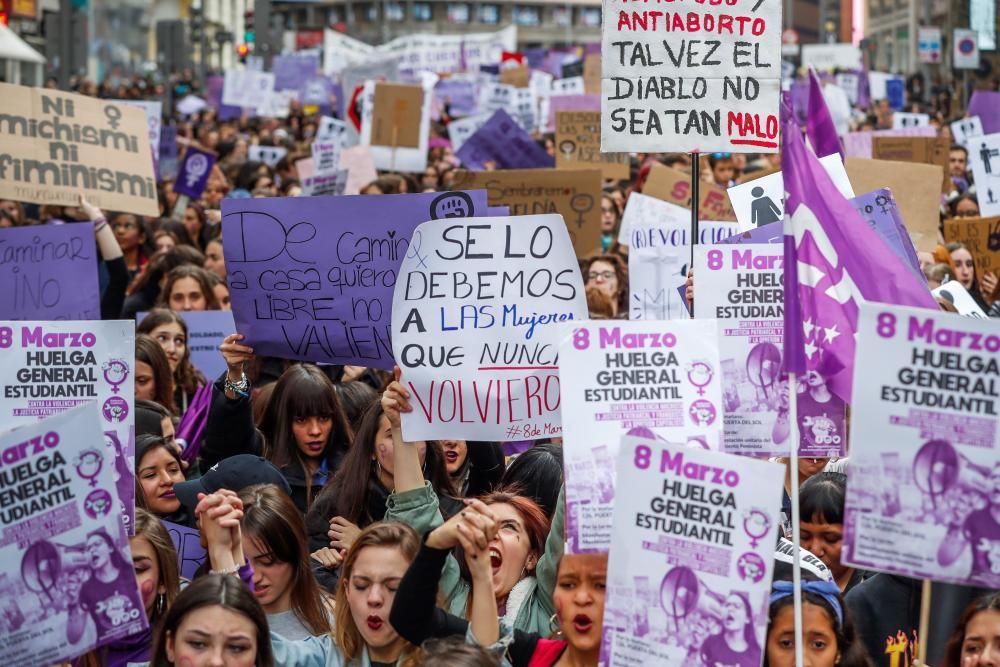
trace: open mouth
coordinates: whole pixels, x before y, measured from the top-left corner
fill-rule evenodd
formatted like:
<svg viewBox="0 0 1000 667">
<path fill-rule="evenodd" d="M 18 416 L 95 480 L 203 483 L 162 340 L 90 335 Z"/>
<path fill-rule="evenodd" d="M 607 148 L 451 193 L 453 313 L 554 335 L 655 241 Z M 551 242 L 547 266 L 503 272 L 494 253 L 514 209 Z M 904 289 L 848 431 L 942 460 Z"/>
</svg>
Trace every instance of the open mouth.
<svg viewBox="0 0 1000 667">
<path fill-rule="evenodd" d="M 453 451 L 447 451 L 443 454 L 445 458 L 448 463 L 456 463 L 459 457 L 457 452 Z"/>
<path fill-rule="evenodd" d="M 501 567 L 503 562 L 503 558 L 500 552 L 495 548 L 490 547 L 489 552 L 490 560 L 493 574 L 496 575 L 499 571 Z"/>
<path fill-rule="evenodd" d="M 366 623 L 369 629 L 373 631 L 377 631 L 381 629 L 384 623 L 383 619 L 376 615 L 371 615 L 367 617 Z"/>
<path fill-rule="evenodd" d="M 269 590 L 268 585 L 263 587 L 255 587 L 254 592 L 255 597 L 259 599 L 264 598 L 267 594 Z"/>
<path fill-rule="evenodd" d="M 309 442 L 306 446 L 310 453 L 318 454 L 322 452 L 325 446 L 325 442 L 317 441 Z"/>
<path fill-rule="evenodd" d="M 584 634 L 590 632 L 593 627 L 593 622 L 591 618 L 584 614 L 579 614 L 574 617 L 573 622 L 574 629 L 579 633 Z"/>
</svg>

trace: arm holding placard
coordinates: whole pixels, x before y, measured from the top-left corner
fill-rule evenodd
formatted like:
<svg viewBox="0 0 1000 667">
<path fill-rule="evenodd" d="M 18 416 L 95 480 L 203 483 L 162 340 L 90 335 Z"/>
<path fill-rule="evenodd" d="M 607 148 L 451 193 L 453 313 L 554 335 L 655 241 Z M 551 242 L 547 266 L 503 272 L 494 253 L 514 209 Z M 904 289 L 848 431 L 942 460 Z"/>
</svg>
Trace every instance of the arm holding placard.
<svg viewBox="0 0 1000 667">
<path fill-rule="evenodd" d="M 205 429 L 205 436 L 201 451 L 202 470 L 206 470 L 220 461 L 231 456 L 244 453 L 260 455 L 263 450 L 263 438 L 254 426 L 249 384 L 242 370 L 245 362 L 253 358 L 253 349 L 239 343 L 244 337 L 239 334 L 230 334 L 219 347 L 227 365 L 227 372 L 215 382 L 212 391 L 212 400 Z"/>
<path fill-rule="evenodd" d="M 80 207 L 90 221 L 94 224 L 95 236 L 100 253 L 108 271 L 109 281 L 101 298 L 101 319 L 116 319 L 120 317 L 128 284 L 128 271 L 123 252 L 109 224 L 101 210 L 89 202 L 84 195 L 80 193 Z"/>
</svg>

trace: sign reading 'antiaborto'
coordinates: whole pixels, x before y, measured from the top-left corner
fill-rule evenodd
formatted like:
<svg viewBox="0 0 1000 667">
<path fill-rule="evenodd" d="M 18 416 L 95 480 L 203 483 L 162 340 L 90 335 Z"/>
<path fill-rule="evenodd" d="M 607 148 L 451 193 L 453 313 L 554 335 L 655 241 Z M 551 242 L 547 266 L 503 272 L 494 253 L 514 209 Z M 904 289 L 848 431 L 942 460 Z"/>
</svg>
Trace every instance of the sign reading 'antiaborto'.
<svg viewBox="0 0 1000 667">
<path fill-rule="evenodd" d="M 0 83 L 0 198 L 55 205 L 76 205 L 82 191 L 91 203 L 101 208 L 154 216 L 159 213 L 147 121 L 142 110 L 109 100 L 103 100 L 46 89 L 30 88 Z"/>
<path fill-rule="evenodd" d="M 730 0 L 699 3 L 634 3 L 627 0 L 609 0 L 604 3 L 602 94 L 602 150 L 606 152 L 635 151 L 729 151 L 778 152 L 781 6 L 780 0 Z"/>
<path fill-rule="evenodd" d="M 474 440 L 514 440 L 553 437 L 561 434 L 557 338 L 560 322 L 585 319 L 587 312 L 581 274 L 561 215 L 535 215 L 511 219 L 499 217 L 428 221 L 414 231 L 394 292 L 392 314 L 393 350 L 415 410 L 402 416 L 403 436 L 408 440 L 455 438 Z"/>
</svg>

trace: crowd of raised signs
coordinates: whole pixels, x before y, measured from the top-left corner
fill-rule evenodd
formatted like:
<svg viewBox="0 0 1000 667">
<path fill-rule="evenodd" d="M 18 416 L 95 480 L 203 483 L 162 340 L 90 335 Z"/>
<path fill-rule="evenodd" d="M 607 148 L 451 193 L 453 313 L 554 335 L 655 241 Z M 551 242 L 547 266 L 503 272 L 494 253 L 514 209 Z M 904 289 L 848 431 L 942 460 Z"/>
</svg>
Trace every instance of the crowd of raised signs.
<svg viewBox="0 0 1000 667">
<path fill-rule="evenodd" d="M 604 655 L 608 553 L 564 553 L 567 527 L 562 437 L 486 442 L 465 439 L 406 442 L 400 416 L 419 408 L 398 369 L 319 363 L 256 353 L 247 332 L 227 331 L 195 356 L 188 321 L 203 311 L 231 311 L 230 288 L 222 220 L 227 200 L 304 197 L 298 161 L 317 158 L 311 146 L 326 114 L 293 100 L 286 117 L 274 118 L 245 113 L 224 121 L 211 105 L 189 114 L 164 108 L 162 125 L 176 135 L 182 161 L 189 145 L 215 157 L 199 197 L 177 194 L 173 177 L 163 170 L 157 184 L 158 216 L 99 209 L 82 194 L 77 207 L 0 199 L 0 253 L 9 227 L 90 225 L 96 238 L 100 320 L 136 320 L 133 369 L 134 471 L 135 513 L 126 551 L 107 532 L 91 531 L 77 555 L 87 565 L 75 584 L 48 590 L 53 609 L 65 614 L 68 643 L 94 648 L 69 660 L 75 665 L 426 665 L 569 666 L 623 663 Z M 690 617 L 664 615 L 666 646 L 675 632 L 687 652 L 681 663 L 647 658 L 647 664 L 757 667 L 795 665 L 791 488 L 797 477 L 804 655 L 810 667 L 910 666 L 916 663 L 920 643 L 932 643 L 930 661 L 944 667 L 1000 664 L 1000 592 L 935 584 L 929 637 L 919 637 L 922 580 L 850 567 L 840 559 L 852 449 L 862 443 L 849 442 L 841 458 L 799 458 L 797 470 L 786 464 L 781 524 L 762 642 L 748 597 L 734 592 L 693 610 L 680 596 L 692 582 L 664 580 L 657 597 L 670 587 Z M 928 290 L 960 286 L 964 301 L 947 289 L 935 292 L 940 309 L 972 317 L 1000 318 L 1000 286 L 996 272 L 1000 226 L 978 250 L 960 241 L 945 242 L 946 227 L 994 211 L 996 193 L 976 184 L 972 160 L 984 161 L 987 175 L 1000 171 L 1000 159 L 966 132 L 969 119 L 957 95 L 938 91 L 930 102 L 907 103 L 905 118 L 920 117 L 920 138 L 947 146 L 946 183 L 936 201 L 937 238 L 915 249 Z M 658 173 L 692 173 L 690 154 L 631 154 L 619 179 L 602 179 L 599 244 L 576 249 L 590 320 L 630 319 L 629 252 L 621 226 L 630 205 Z M 463 166 L 449 138 L 448 125 L 457 119 L 446 96 L 429 128 L 426 167 L 417 174 L 382 170 L 356 185 L 358 196 L 408 197 L 451 190 Z M 781 154 L 715 153 L 698 156 L 704 191 L 737 187 L 781 169 Z M 908 141 L 887 98 L 851 105 L 831 79 L 830 110 L 841 131 Z M 165 101 L 163 88 L 137 79 L 99 86 L 81 80 L 75 92 L 100 98 Z M 12 561 L 0 568 L 0 635 L 23 631 L 29 622 L 6 578 L 19 576 Z M 17 379 L 26 385 L 85 383 L 83 356 L 55 375 L 30 355 L 27 364 L 43 366 Z M 782 219 L 777 203 L 746 200 L 752 228 Z M 981 135 L 999 131 L 1000 110 L 986 108 L 975 124 Z M 695 279 L 684 257 L 682 273 L 685 312 L 694 309 Z M 534 131 L 531 138 L 554 162 L 560 149 L 553 134 Z M 3 450 L 3 487 L 17 486 L 14 449 Z M 1000 514 L 966 534 L 1000 540 Z M 172 100 L 200 93 L 196 80 L 177 81 Z M 973 567 L 997 568 L 995 558 L 977 553 Z M 133 603 L 149 622 L 129 625 Z M 499 161 L 487 155 L 479 171 L 496 170 Z M 21 502 L 1 492 L 2 509 Z M 944 165 L 942 155 L 912 160 Z M 846 440 L 844 418 L 832 427 Z M 509 206 L 491 194 L 489 207 Z M 662 621 L 651 613 L 638 627 Z"/>
</svg>

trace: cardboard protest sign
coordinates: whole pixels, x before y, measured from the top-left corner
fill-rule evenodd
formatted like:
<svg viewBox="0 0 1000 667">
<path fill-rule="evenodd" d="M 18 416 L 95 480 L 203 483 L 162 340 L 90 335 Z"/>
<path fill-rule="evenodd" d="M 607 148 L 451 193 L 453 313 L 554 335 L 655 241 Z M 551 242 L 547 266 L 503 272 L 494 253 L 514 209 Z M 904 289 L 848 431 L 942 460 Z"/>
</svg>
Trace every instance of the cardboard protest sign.
<svg viewBox="0 0 1000 667">
<path fill-rule="evenodd" d="M 530 68 L 526 65 L 512 67 L 502 67 L 500 73 L 500 83 L 512 86 L 516 88 L 528 88 L 530 80 Z"/>
<path fill-rule="evenodd" d="M 275 87 L 275 78 L 273 73 L 250 70 L 227 69 L 224 74 L 224 81 L 221 100 L 222 104 L 238 107 L 249 108 L 257 108 L 268 104 Z"/>
<path fill-rule="evenodd" d="M 935 138 L 937 134 L 937 129 L 931 126 L 868 131 L 849 132 L 842 137 L 846 156 L 868 159 L 873 158 L 873 142 L 876 137 L 920 137 Z"/>
<path fill-rule="evenodd" d="M 223 232 L 227 241 L 225 251 L 229 285 L 236 327 L 258 354 L 333 364 L 355 364 L 380 368 L 393 367 L 390 319 L 393 290 L 415 226 L 428 219 L 470 217 L 487 207 L 485 192 L 447 192 L 404 195 L 243 199 L 223 201 Z"/>
<path fill-rule="evenodd" d="M 943 171 L 942 192 L 949 193 L 954 187 L 950 179 L 948 162 L 951 143 L 948 139 L 941 137 L 928 138 L 916 137 L 874 137 L 872 144 L 872 157 L 876 159 L 937 165 L 941 166 Z"/>
<path fill-rule="evenodd" d="M 340 168 L 348 172 L 343 194 L 352 195 L 359 194 L 361 188 L 377 179 L 378 175 L 369 148 L 365 146 L 354 146 L 341 151 Z"/>
<path fill-rule="evenodd" d="M 43 204 L 77 206 L 81 191 L 92 204 L 103 209 L 155 216 L 159 214 L 148 123 L 142 110 L 114 101 L 44 89 L 0 83 L 0 145 L 4 146 L 0 160 L 0 198 Z"/>
<path fill-rule="evenodd" d="M 780 171 L 728 188 L 726 191 L 742 231 L 782 220 L 784 216 L 784 181 Z M 820 162 L 833 181 L 838 190 L 847 198 L 854 197 L 854 192 L 839 154 L 836 153 L 820 158 Z"/>
<path fill-rule="evenodd" d="M 948 302 L 954 306 L 959 314 L 963 316 L 984 319 L 988 317 L 958 280 L 950 280 L 930 292 L 934 297 Z"/>
<path fill-rule="evenodd" d="M 607 575 L 607 592 L 599 665 L 760 665 L 765 641 L 784 469 L 782 465 L 643 438 L 624 438 L 618 460 L 612 539 Z M 732 649 L 725 638 L 726 629 L 735 625 L 743 640 L 741 651 Z"/>
<path fill-rule="evenodd" d="M 97 251 L 92 223 L 70 224 L 0 228 L 0 281 L 5 287 L 0 292 L 0 318 L 12 320 L 100 320 L 100 294 L 97 270 Z"/>
<path fill-rule="evenodd" d="M 892 115 L 893 129 L 925 126 L 929 125 L 929 115 L 921 113 L 912 113 L 896 111 Z"/>
<path fill-rule="evenodd" d="M 405 107 L 412 110 L 412 115 L 401 119 L 394 115 L 395 120 L 380 117 L 381 129 L 376 133 L 376 119 L 374 113 L 374 96 L 378 85 L 369 81 L 364 86 L 361 105 L 362 109 L 360 140 L 361 145 L 369 146 L 374 164 L 377 168 L 391 171 L 418 172 L 426 169 L 430 123 L 431 95 L 421 93 L 421 104 L 412 108 L 412 99 L 405 101 Z M 398 138 L 400 130 L 397 124 L 397 143 L 392 143 L 393 123 L 404 122 L 416 129 L 417 144 L 415 147 L 401 143 Z M 388 127 L 389 142 L 383 143 L 386 134 L 385 127 Z"/>
<path fill-rule="evenodd" d="M 994 323 L 947 313 L 867 302 L 860 305 L 856 366 L 866 371 L 854 375 L 850 440 L 866 445 L 851 449 L 851 476 L 846 499 L 842 561 L 851 566 L 894 573 L 910 577 L 992 588 L 1000 587 L 1000 574 L 996 565 L 1000 544 L 1000 529 L 994 516 L 998 499 L 995 488 L 1000 469 L 1000 429 L 996 429 L 1000 405 L 997 383 L 1000 375 L 1000 338 Z"/>
<path fill-rule="evenodd" d="M 546 114 L 548 126 L 554 128 L 556 124 L 556 116 L 559 112 L 568 111 L 587 111 L 600 112 L 601 108 L 601 96 L 598 94 L 586 94 L 582 95 L 552 95 L 549 99 L 547 114 Z"/>
<path fill-rule="evenodd" d="M 961 242 L 967 247 L 975 262 L 975 269 L 976 275 L 981 282 L 987 272 L 992 272 L 1000 276 L 1000 217 L 989 218 L 955 218 L 944 221 L 943 234 L 946 243 Z"/>
<path fill-rule="evenodd" d="M 256 144 L 248 147 L 248 160 L 253 161 L 262 162 L 273 168 L 288 152 L 288 149 L 282 146 L 267 146 Z"/>
<path fill-rule="evenodd" d="M 972 116 L 951 122 L 950 127 L 955 143 L 965 146 L 968 145 L 971 139 L 982 136 L 984 133 L 982 123 L 978 116 Z"/>
<path fill-rule="evenodd" d="M 717 7 L 699 4 L 675 11 L 636 8 L 626 0 L 611 0 L 603 5 L 602 50 L 602 151 L 613 152 L 778 152 L 779 123 L 781 3 L 776 0 L 734 2 L 721 14 Z"/>
<path fill-rule="evenodd" d="M 0 577 L 0 606 L 3 610 L 3 640 L 0 644 L 0 660 L 10 665 L 49 665 L 62 663 L 102 646 L 142 632 L 149 625 L 143 602 L 137 587 L 127 535 L 119 515 L 115 476 L 119 471 L 113 458 L 103 448 L 97 405 L 89 404 L 0 435 L 0 451 L 18 463 L 0 478 L 0 493 L 5 498 L 0 514 L 4 537 L 0 549 L 4 572 Z"/>
<path fill-rule="evenodd" d="M 563 217 L 574 248 L 578 256 L 583 256 L 600 245 L 600 212 L 601 172 L 597 170 L 567 170 L 540 169 L 536 170 L 511 170 L 487 172 L 457 171 L 454 187 L 467 190 L 486 189 L 491 206 L 509 206 L 511 216 L 557 213 Z"/>
<path fill-rule="evenodd" d="M 198 570 L 205 562 L 207 558 L 207 551 L 200 543 L 200 531 L 195 528 L 190 528 L 167 521 L 162 521 L 170 536 L 177 554 L 178 566 L 181 577 L 193 580 Z"/>
<path fill-rule="evenodd" d="M 575 168 L 596 167 L 600 168 L 605 179 L 628 180 L 630 175 L 630 162 L 628 153 L 602 153 L 600 146 L 600 111 L 591 112 L 557 112 L 556 117 L 556 167 L 561 169 L 566 168 Z"/>
<path fill-rule="evenodd" d="M 899 215 L 898 207 L 892 193 L 887 189 L 880 189 L 851 199 L 852 204 L 861 216 L 880 236 L 904 264 L 911 268 L 920 280 L 925 280 L 913 245 Z"/>
<path fill-rule="evenodd" d="M 976 192 L 981 212 L 985 216 L 1000 216 L 1000 132 L 982 136 L 970 142 L 968 159 L 971 166 L 976 186 Z"/>
<path fill-rule="evenodd" d="M 967 111 L 967 116 L 976 116 L 980 118 L 983 129 L 983 134 L 991 134 L 1000 132 L 1000 92 L 985 90 L 974 90 L 970 99 Z"/>
<path fill-rule="evenodd" d="M 216 159 L 216 153 L 188 144 L 178 170 L 178 174 L 174 184 L 174 191 L 179 194 L 187 196 L 193 200 L 199 199 L 204 191 Z"/>
<path fill-rule="evenodd" d="M 643 194 L 690 209 L 691 205 L 691 175 L 673 168 L 654 164 L 643 187 Z M 737 220 L 726 190 L 712 183 L 701 181 L 698 186 L 700 198 L 698 212 L 700 220 Z"/>
<path fill-rule="evenodd" d="M 462 143 L 456 154 L 466 168 L 474 170 L 484 170 L 490 162 L 496 169 L 524 169 L 553 167 L 555 161 L 535 139 L 518 125 L 503 109 L 499 109 L 478 129 Z"/>
<path fill-rule="evenodd" d="M 224 338 L 237 330 L 232 311 L 208 310 L 206 311 L 188 311 L 182 314 L 188 330 L 187 345 L 192 365 L 211 381 L 220 376 L 228 368 L 219 350 L 219 345 L 223 342 Z M 136 315 L 136 322 L 141 323 L 147 313 L 141 312 Z"/>
<path fill-rule="evenodd" d="M 375 145 L 416 148 L 420 145 L 419 124 L 412 121 L 419 117 L 423 106 L 424 92 L 420 86 L 384 83 L 377 83 L 374 88 L 371 143 Z"/>
<path fill-rule="evenodd" d="M 7 428 L 21 427 L 58 414 L 85 403 L 95 403 L 99 408 L 108 462 L 113 461 L 120 505 L 115 513 L 129 533 L 133 532 L 134 508 L 134 356 L 135 323 L 130 321 L 97 320 L 93 321 L 44 321 L 22 322 L 0 321 L 0 386 L 5 387 L 0 402 L 0 417 Z"/>
<path fill-rule="evenodd" d="M 629 246 L 629 320 L 665 320 L 688 319 L 690 315 L 683 293 L 691 251 L 690 213 L 675 205 L 633 192 L 628 201 L 622 223 L 618 242 Z M 737 223 L 725 221 L 704 221 L 699 226 L 699 244 L 716 244 L 737 232 Z"/>
<path fill-rule="evenodd" d="M 599 95 L 601 92 L 601 76 L 602 70 L 600 53 L 591 53 L 586 56 L 583 62 L 583 77 L 585 94 L 590 94 Z"/>
<path fill-rule="evenodd" d="M 513 219 L 506 217 L 432 220 L 417 227 L 401 267 L 392 303 L 392 347 L 414 410 L 402 415 L 403 437 L 408 441 L 448 438 L 475 440 L 518 440 L 554 437 L 561 434 L 558 342 L 561 330 L 557 323 L 587 318 L 587 308 L 579 266 L 561 215 L 528 215 Z"/>
<path fill-rule="evenodd" d="M 640 322 L 589 321 L 565 326 L 559 346 L 559 375 L 562 388 L 563 450 L 565 473 L 567 544 L 569 553 L 606 552 L 611 545 L 612 513 L 616 494 L 614 470 L 622 437 L 633 430 L 703 449 L 721 449 L 722 415 L 717 327 L 713 320 L 670 322 L 652 320 Z"/>
<path fill-rule="evenodd" d="M 930 251 L 937 245 L 939 200 L 943 171 L 940 166 L 903 162 L 847 158 L 845 165 L 849 178 L 856 191 L 865 193 L 884 188 L 891 190 L 899 207 L 900 216 L 916 249 Z"/>
</svg>

